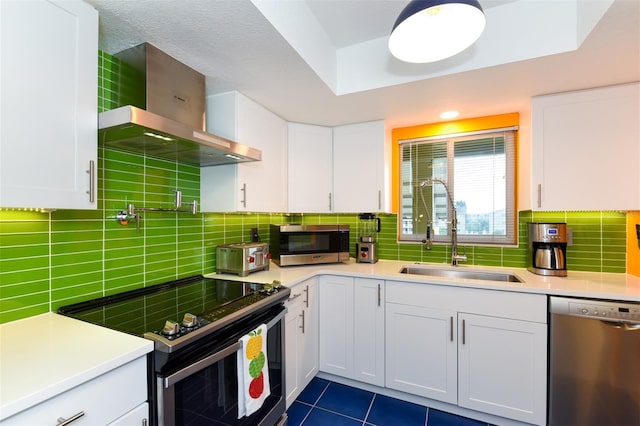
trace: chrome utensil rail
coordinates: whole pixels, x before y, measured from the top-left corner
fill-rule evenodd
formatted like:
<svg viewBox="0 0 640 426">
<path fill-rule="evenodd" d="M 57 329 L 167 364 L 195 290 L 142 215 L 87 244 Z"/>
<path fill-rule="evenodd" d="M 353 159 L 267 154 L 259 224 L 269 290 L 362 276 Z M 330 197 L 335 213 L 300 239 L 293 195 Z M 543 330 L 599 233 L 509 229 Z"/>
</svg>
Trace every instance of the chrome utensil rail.
<svg viewBox="0 0 640 426">
<path fill-rule="evenodd" d="M 127 225 L 131 219 L 135 220 L 137 230 L 140 230 L 140 222 L 141 216 L 136 212 L 165 212 L 186 213 L 190 213 L 194 215 L 198 213 L 198 203 L 195 199 L 191 202 L 182 202 L 182 192 L 178 190 L 174 190 L 174 195 L 175 193 L 174 208 L 146 207 L 136 207 L 133 203 L 128 204 L 127 209 L 119 211 L 116 215 L 116 218 L 121 225 Z M 183 204 L 191 206 L 191 209 L 181 209 Z"/>
</svg>

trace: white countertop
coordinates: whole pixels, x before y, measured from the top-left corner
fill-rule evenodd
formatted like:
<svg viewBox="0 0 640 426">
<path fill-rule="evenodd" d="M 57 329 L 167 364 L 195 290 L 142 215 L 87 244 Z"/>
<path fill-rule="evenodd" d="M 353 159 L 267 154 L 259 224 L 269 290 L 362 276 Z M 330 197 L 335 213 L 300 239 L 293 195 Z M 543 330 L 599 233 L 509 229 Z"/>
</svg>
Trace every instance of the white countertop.
<svg viewBox="0 0 640 426">
<path fill-rule="evenodd" d="M 154 342 L 148 340 L 53 313 L 48 313 L 0 325 L 0 421 L 21 411 L 77 386 L 152 351 Z M 548 277 L 536 275 L 522 268 L 479 267 L 466 265 L 456 267 L 460 269 L 507 272 L 517 275 L 524 283 L 488 281 L 402 274 L 398 271 L 405 265 L 416 265 L 411 262 L 382 260 L 374 264 L 357 263 L 352 259 L 346 263 L 288 267 L 279 267 L 272 261 L 269 271 L 255 272 L 246 277 L 226 274 L 207 274 L 208 277 L 267 283 L 277 280 L 286 286 L 292 286 L 315 276 L 328 274 L 411 282 L 563 296 L 607 299 L 640 302 L 640 277 L 625 274 L 568 271 L 568 277 Z M 451 268 L 447 265 L 420 263 L 422 265 Z"/>
<path fill-rule="evenodd" d="M 465 279 L 456 279 L 440 277 L 403 274 L 399 272 L 404 265 L 418 265 L 414 262 L 381 260 L 374 264 L 356 263 L 353 258 L 348 262 L 332 264 L 280 267 L 271 261 L 269 271 L 254 272 L 245 277 L 226 274 L 209 274 L 208 277 L 223 278 L 253 282 L 269 283 L 276 279 L 286 286 L 292 286 L 304 280 L 317 275 L 329 274 L 410 282 L 438 284 L 462 287 L 491 289 L 561 296 L 607 299 L 640 302 L 640 277 L 629 274 L 568 271 L 568 277 L 552 277 L 536 275 L 523 268 L 509 268 L 462 265 L 455 268 L 471 270 L 508 272 L 516 275 L 524 282 L 499 282 Z M 448 268 L 454 268 L 447 264 L 419 263 L 419 265 Z"/>
<path fill-rule="evenodd" d="M 21 411 L 68 390 L 148 353 L 154 349 L 151 341 L 53 313 L 47 313 L 0 325 L 0 421 Z"/>
</svg>

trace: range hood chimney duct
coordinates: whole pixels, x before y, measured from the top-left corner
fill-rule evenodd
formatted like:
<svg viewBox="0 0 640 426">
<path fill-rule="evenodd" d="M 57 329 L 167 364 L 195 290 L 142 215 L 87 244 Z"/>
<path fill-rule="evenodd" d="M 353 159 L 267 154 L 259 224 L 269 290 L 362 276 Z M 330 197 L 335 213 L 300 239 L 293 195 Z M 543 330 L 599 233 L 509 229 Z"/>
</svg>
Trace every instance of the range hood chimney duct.
<svg viewBox="0 0 640 426">
<path fill-rule="evenodd" d="M 206 132 L 205 127 L 205 80 L 203 75 L 178 61 L 147 42 L 114 55 L 121 63 L 118 81 L 114 83 L 114 109 L 99 113 L 99 141 L 101 145 L 110 148 L 204 167 L 261 160 L 261 151 Z"/>
</svg>

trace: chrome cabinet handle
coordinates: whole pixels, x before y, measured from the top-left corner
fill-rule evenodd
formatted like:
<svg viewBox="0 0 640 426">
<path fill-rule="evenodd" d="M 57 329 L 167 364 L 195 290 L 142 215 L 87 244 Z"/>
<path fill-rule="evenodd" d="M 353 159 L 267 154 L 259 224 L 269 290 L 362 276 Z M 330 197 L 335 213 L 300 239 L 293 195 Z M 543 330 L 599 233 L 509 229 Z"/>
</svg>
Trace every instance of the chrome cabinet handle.
<svg viewBox="0 0 640 426">
<path fill-rule="evenodd" d="M 65 419 L 61 417 L 57 419 L 57 422 L 56 426 L 65 426 L 79 419 L 85 415 L 85 411 L 81 411 L 76 414 L 72 416 L 67 419 Z"/>
<path fill-rule="evenodd" d="M 306 289 L 302 290 L 306 293 L 306 298 L 304 302 L 306 307 L 308 308 L 309 306 L 309 287 L 307 284 Z"/>
<path fill-rule="evenodd" d="M 300 315 L 302 319 L 302 323 L 300 327 L 302 330 L 303 335 L 305 332 L 305 312 L 303 309 L 302 312 Z"/>
<path fill-rule="evenodd" d="M 466 336 L 466 330 L 465 321 L 463 318 L 462 323 L 462 342 L 463 346 L 465 344 Z"/>
<path fill-rule="evenodd" d="M 381 285 L 382 284 L 378 283 L 378 305 L 380 308 L 381 304 Z"/>
<path fill-rule="evenodd" d="M 378 206 L 379 206 L 378 208 L 381 212 L 382 208 L 382 203 L 381 194 L 381 190 L 378 190 Z"/>
<path fill-rule="evenodd" d="M 542 186 L 543 185 L 539 184 L 537 186 L 537 207 L 540 208 L 541 208 L 541 200 Z"/>
<path fill-rule="evenodd" d="M 243 195 L 241 202 L 242 205 L 245 209 L 247 206 L 247 196 L 246 187 L 246 183 L 243 183 L 243 185 L 241 189 L 240 190 L 242 191 Z"/>
<path fill-rule="evenodd" d="M 453 326 L 454 328 L 453 320 L 453 316 L 451 316 L 450 319 L 450 341 L 453 342 L 454 337 L 454 333 Z"/>
<path fill-rule="evenodd" d="M 96 194 L 95 185 L 95 162 L 94 160 L 90 160 L 89 165 L 89 169 L 86 171 L 89 176 L 89 191 L 88 189 L 87 193 L 89 196 L 89 200 L 91 204 L 95 203 Z"/>
<path fill-rule="evenodd" d="M 332 193 L 329 193 L 329 211 L 332 211 Z"/>
</svg>

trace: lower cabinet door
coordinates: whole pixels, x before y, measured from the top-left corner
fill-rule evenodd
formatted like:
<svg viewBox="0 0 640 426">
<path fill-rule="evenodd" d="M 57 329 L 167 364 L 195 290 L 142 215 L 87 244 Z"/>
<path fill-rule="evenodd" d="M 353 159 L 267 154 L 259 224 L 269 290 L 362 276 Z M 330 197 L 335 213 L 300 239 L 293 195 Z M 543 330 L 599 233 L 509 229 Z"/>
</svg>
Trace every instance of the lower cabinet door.
<svg viewBox="0 0 640 426">
<path fill-rule="evenodd" d="M 453 404 L 457 403 L 457 347 L 456 312 L 429 308 L 391 303 L 386 303 L 386 387 Z"/>
<path fill-rule="evenodd" d="M 320 341 L 319 362 L 319 367 L 321 371 L 347 378 L 353 377 L 354 319 L 353 309 L 354 305 L 353 289 L 354 285 L 354 278 L 350 277 L 328 275 L 320 277 L 319 286 L 319 324 L 319 337 Z"/>
<path fill-rule="evenodd" d="M 286 367 L 286 382 L 285 387 L 287 408 L 292 404 L 302 390 L 300 387 L 301 380 L 300 375 L 301 370 L 300 366 L 301 360 L 299 356 L 298 348 L 301 344 L 301 336 L 299 329 L 301 323 L 302 305 L 299 292 L 294 287 L 291 294 L 292 299 L 286 303 L 287 311 L 285 318 L 285 345 Z"/>
<path fill-rule="evenodd" d="M 547 337 L 547 329 L 546 324 L 469 314 L 458 314 L 459 329 L 462 334 L 459 347 L 458 396 L 460 406 L 533 424 L 544 424 L 546 420 L 546 375 L 547 359 L 546 355 Z"/>
<path fill-rule="evenodd" d="M 302 282 L 303 307 L 301 320 L 303 322 L 299 325 L 298 332 L 301 337 L 298 345 L 299 375 L 301 391 L 315 377 L 318 372 L 318 314 L 316 293 L 317 289 L 316 279 L 315 278 Z"/>
<path fill-rule="evenodd" d="M 384 297 L 385 285 L 384 280 L 355 278 L 354 285 L 354 360 L 353 379 L 379 386 L 384 386 L 385 376 L 385 301 Z"/>
<path fill-rule="evenodd" d="M 286 404 L 288 408 L 318 372 L 318 326 L 316 302 L 316 279 L 313 278 L 293 287 L 291 293 L 290 299 L 286 304 L 288 311 L 285 317 L 285 329 L 286 383 L 285 387 L 286 393 Z"/>
</svg>

